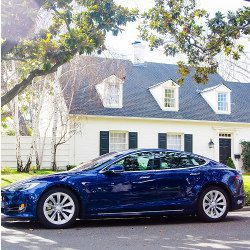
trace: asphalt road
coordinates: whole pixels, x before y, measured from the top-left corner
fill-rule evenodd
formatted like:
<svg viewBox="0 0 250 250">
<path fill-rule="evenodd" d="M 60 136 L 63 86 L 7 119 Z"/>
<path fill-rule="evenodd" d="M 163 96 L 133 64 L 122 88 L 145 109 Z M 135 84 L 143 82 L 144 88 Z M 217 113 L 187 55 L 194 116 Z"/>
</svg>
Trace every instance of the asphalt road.
<svg viewBox="0 0 250 250">
<path fill-rule="evenodd" d="M 74 227 L 70 229 L 60 230 L 53 230 L 43 229 L 39 224 L 35 223 L 2 219 L 2 250 L 11 249 L 59 249 L 63 250 L 82 249 L 113 249 L 117 250 L 124 249 L 134 249 L 138 250 L 143 249 L 188 249 L 192 250 L 199 249 L 250 249 L 250 211 L 230 212 L 225 222 L 217 223 L 203 223 L 194 218 L 148 218 L 126 219 L 99 220 L 85 221 L 77 221 Z"/>
</svg>

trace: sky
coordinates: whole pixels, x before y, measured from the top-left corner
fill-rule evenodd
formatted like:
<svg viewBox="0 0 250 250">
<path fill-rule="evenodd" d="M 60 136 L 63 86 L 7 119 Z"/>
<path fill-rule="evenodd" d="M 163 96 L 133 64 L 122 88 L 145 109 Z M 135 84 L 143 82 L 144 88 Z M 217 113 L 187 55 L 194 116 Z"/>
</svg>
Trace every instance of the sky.
<svg viewBox="0 0 250 250">
<path fill-rule="evenodd" d="M 130 23 L 125 27 L 123 32 L 116 37 L 112 36 L 111 34 L 107 36 L 106 45 L 108 49 L 104 54 L 108 57 L 117 57 L 127 59 L 131 59 L 133 54 L 133 49 L 132 45 L 131 45 L 133 41 L 138 40 L 138 34 L 137 27 L 139 23 L 135 22 L 136 23 Z M 216 11 L 221 11 L 222 13 L 226 13 L 231 10 L 234 11 L 243 6 L 247 6 L 250 7 L 250 2 L 242 0 L 198 0 L 199 7 L 206 9 L 212 17 Z M 146 47 L 145 52 L 145 60 L 148 61 L 158 62 L 165 63 L 175 63 L 179 60 L 183 59 L 183 56 L 180 55 L 175 57 L 166 57 L 163 53 L 163 49 L 159 48 L 154 50 L 155 51 L 150 51 L 146 43 L 144 43 Z M 116 0 L 116 2 L 124 6 L 131 8 L 138 8 L 140 12 L 146 11 L 153 6 L 154 2 L 153 0 Z M 246 51 L 250 52 L 250 46 L 248 41 L 243 41 L 246 48 Z M 236 77 L 242 81 L 246 81 L 245 77 L 243 78 L 239 75 Z M 224 67 L 228 67 L 226 64 Z"/>
</svg>

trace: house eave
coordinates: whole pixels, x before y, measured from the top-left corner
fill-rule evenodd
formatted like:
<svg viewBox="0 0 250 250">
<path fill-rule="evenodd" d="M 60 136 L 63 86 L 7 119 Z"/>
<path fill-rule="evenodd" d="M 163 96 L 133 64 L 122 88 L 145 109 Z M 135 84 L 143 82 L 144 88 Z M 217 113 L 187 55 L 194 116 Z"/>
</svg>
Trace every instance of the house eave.
<svg viewBox="0 0 250 250">
<path fill-rule="evenodd" d="M 233 124 L 242 125 L 246 125 L 250 126 L 250 123 L 246 122 L 239 122 L 221 121 L 202 120 L 183 119 L 179 119 L 161 118 L 141 117 L 135 117 L 117 116 L 98 115 L 79 114 L 69 114 L 69 116 L 81 117 L 98 118 L 118 119 L 139 120 L 144 120 L 161 121 L 165 121 L 187 123 L 187 122 L 196 123 L 203 123 L 222 124 Z"/>
</svg>

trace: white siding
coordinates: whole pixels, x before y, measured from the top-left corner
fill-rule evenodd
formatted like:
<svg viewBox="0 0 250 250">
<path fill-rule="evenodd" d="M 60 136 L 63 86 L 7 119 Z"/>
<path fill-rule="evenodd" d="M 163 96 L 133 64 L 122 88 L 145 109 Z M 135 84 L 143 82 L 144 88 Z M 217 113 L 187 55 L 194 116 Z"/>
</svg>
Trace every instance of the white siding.
<svg viewBox="0 0 250 250">
<path fill-rule="evenodd" d="M 240 152 L 241 148 L 239 143 L 243 140 L 247 140 L 250 141 L 250 124 L 223 123 L 209 122 L 182 121 L 164 120 L 159 120 L 124 118 L 112 118 L 92 117 L 83 117 L 81 122 L 82 128 L 82 134 L 74 137 L 71 142 L 71 148 L 74 148 L 74 155 L 71 155 L 71 164 L 77 164 L 89 160 L 95 157 L 99 156 L 99 141 L 100 131 L 109 131 L 114 130 L 138 132 L 138 148 L 158 148 L 158 133 L 169 133 L 174 132 L 184 134 L 193 134 L 193 152 L 213 159 L 219 161 L 219 132 L 228 132 L 232 133 L 232 158 L 239 169 L 242 162 L 234 159 L 233 155 Z M 211 138 L 215 145 L 214 149 L 209 149 L 208 144 Z"/>
<path fill-rule="evenodd" d="M 10 166 L 8 167 L 16 168 L 16 140 L 14 136 L 2 136 L 1 139 L 1 167 Z M 68 142 L 59 146 L 58 145 L 57 156 L 57 164 L 59 168 L 62 168 L 69 164 L 69 155 L 70 151 L 69 148 L 70 144 Z M 30 151 L 30 149 L 32 138 L 28 136 L 22 136 L 21 139 L 21 153 L 24 164 L 26 163 L 28 155 Z M 50 159 L 51 159 L 50 155 L 51 149 L 50 150 L 51 144 L 51 138 L 46 138 L 44 149 L 43 157 L 42 168 L 49 168 L 50 164 Z M 33 153 L 33 161 L 31 165 L 35 165 L 35 158 Z"/>
<path fill-rule="evenodd" d="M 234 154 L 241 153 L 240 141 L 250 141 L 250 124 L 225 123 L 213 122 L 201 122 L 177 120 L 166 120 L 126 118 L 116 118 L 92 117 L 88 116 L 80 118 L 78 115 L 76 122 L 81 122 L 81 133 L 74 136 L 65 144 L 59 146 L 57 156 L 58 166 L 63 167 L 68 164 L 78 164 L 89 160 L 99 156 L 100 131 L 123 131 L 138 132 L 138 148 L 158 148 L 158 133 L 166 133 L 193 134 L 193 152 L 210 158 L 219 161 L 219 133 L 224 132 L 232 133 L 232 158 L 239 170 L 243 162 L 234 159 Z M 2 137 L 2 167 L 7 166 L 16 167 L 15 144 L 15 137 L 7 136 L 9 137 Z M 22 137 L 21 142 L 22 158 L 26 161 L 30 149 L 31 137 Z M 43 168 L 48 168 L 50 164 L 50 138 L 47 137 L 44 151 Z M 212 139 L 215 145 L 213 149 L 209 149 L 208 143 Z"/>
</svg>

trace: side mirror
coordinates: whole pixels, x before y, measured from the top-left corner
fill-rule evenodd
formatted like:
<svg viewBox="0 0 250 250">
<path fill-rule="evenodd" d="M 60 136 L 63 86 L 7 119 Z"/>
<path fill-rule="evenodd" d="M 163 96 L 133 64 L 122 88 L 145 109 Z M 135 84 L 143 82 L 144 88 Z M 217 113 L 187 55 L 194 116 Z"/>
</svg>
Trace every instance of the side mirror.
<svg viewBox="0 0 250 250">
<path fill-rule="evenodd" d="M 115 173 L 113 174 L 118 173 L 124 172 L 124 167 L 121 165 L 113 165 L 109 167 L 105 172 L 106 173 Z"/>
</svg>

